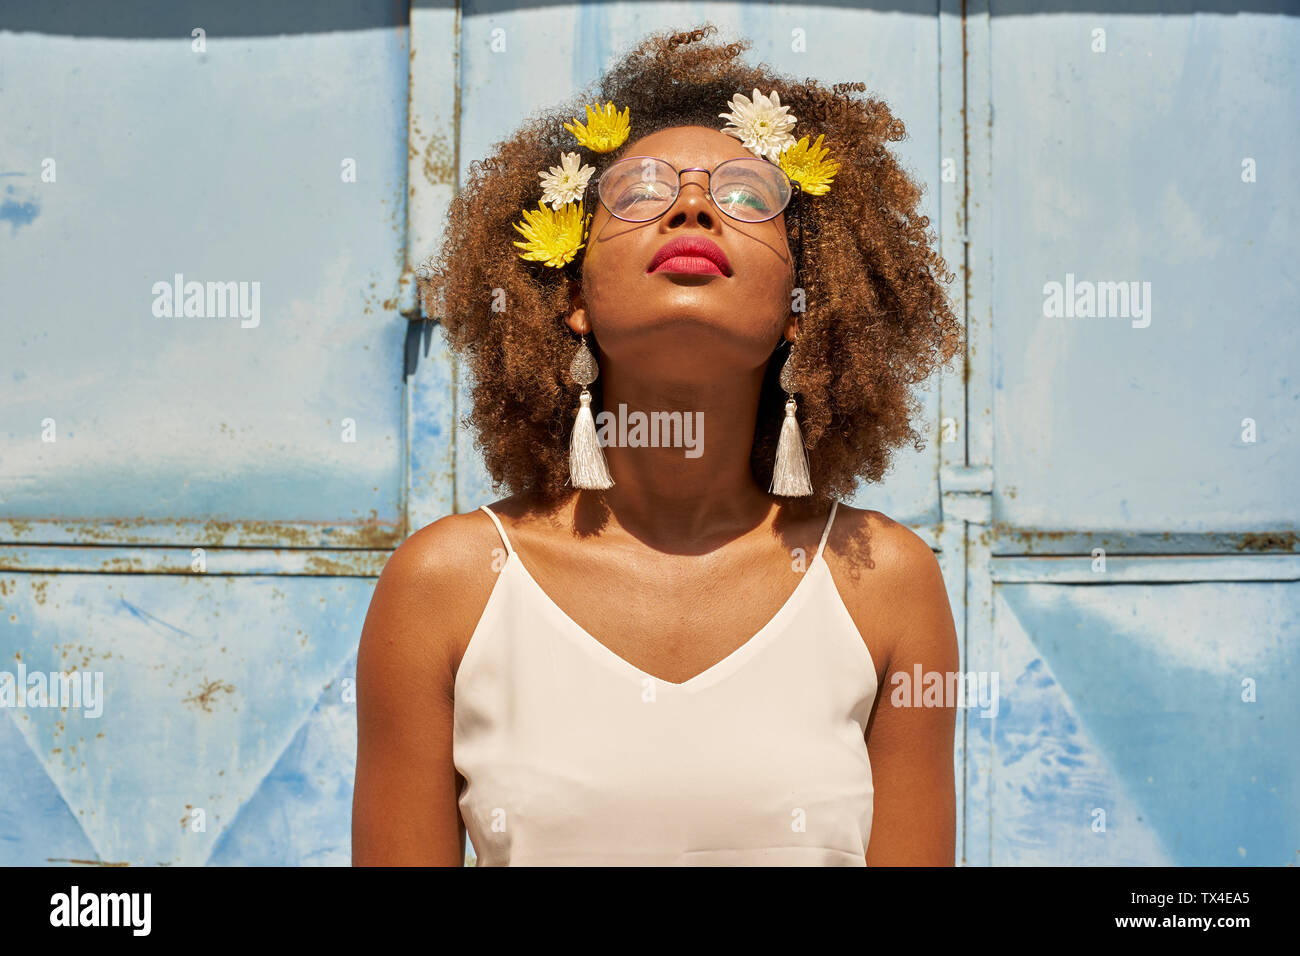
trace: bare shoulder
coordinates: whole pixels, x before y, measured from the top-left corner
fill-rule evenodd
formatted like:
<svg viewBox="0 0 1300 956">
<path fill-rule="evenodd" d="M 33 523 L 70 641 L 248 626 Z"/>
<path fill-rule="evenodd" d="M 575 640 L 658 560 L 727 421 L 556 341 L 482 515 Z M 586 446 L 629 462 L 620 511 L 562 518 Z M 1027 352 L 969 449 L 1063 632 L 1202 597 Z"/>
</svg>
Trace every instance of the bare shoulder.
<svg viewBox="0 0 1300 956">
<path fill-rule="evenodd" d="M 440 590 L 453 589 L 476 580 L 489 580 L 495 576 L 492 570 L 493 550 L 505 551 L 501 539 L 490 519 L 483 511 L 477 510 L 444 516 L 413 533 L 390 557 L 390 564 L 396 564 L 399 573 L 417 575 Z"/>
<path fill-rule="evenodd" d="M 444 516 L 411 535 L 392 555 L 389 563 L 396 566 L 395 574 L 403 578 L 416 581 L 422 594 L 435 596 L 445 603 L 461 598 L 480 612 L 506 556 L 506 547 L 491 518 L 480 509 L 466 512 Z M 525 529 L 550 514 L 550 510 L 529 495 L 514 495 L 487 505 L 509 536 L 512 529 Z"/>
<path fill-rule="evenodd" d="M 934 553 L 924 539 L 909 527 L 876 510 L 862 509 L 840 503 L 827 548 L 846 566 L 846 573 L 866 569 L 884 576 L 906 578 L 939 566 Z"/>
<path fill-rule="evenodd" d="M 495 583 L 505 552 L 500 537 L 486 514 L 477 510 L 444 516 L 409 536 L 389 557 L 377 583 L 362 638 L 361 654 L 382 654 L 385 658 L 422 669 L 434 668 L 440 677 L 452 678 Z"/>
<path fill-rule="evenodd" d="M 909 654 L 946 657 L 956 646 L 949 602 L 938 559 L 926 541 L 912 529 L 879 511 L 840 504 L 827 547 L 827 562 L 831 567 L 839 592 L 883 674 L 889 661 L 898 659 L 903 644 Z"/>
</svg>

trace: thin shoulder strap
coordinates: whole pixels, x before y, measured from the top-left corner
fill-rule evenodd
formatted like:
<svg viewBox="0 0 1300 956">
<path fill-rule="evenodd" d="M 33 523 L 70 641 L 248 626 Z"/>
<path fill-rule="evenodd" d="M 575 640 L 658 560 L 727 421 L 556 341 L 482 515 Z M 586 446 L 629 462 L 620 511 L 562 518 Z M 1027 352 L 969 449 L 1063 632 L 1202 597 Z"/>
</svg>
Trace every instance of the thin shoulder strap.
<svg viewBox="0 0 1300 956">
<path fill-rule="evenodd" d="M 497 529 L 509 555 L 514 553 L 511 545 L 500 521 L 496 515 L 485 505 L 481 505 L 480 509 L 486 513 L 491 519 Z"/>
<path fill-rule="evenodd" d="M 820 556 L 828 539 L 832 524 L 837 510 L 838 502 L 836 501 L 832 503 L 832 508 L 829 515 L 815 556 Z"/>
</svg>

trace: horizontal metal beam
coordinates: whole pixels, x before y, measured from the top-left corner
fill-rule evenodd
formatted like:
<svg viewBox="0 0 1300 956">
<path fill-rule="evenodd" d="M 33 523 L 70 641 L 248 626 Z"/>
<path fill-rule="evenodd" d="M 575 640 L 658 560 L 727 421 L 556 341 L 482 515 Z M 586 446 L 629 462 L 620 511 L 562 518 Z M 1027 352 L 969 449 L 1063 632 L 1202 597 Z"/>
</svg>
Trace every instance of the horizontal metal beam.
<svg viewBox="0 0 1300 956">
<path fill-rule="evenodd" d="M 385 549 L 263 549 L 161 547 L 46 546 L 42 547 L 0 547 L 0 572 L 49 573 L 143 574 L 272 575 L 333 577 L 378 577 L 392 551 Z"/>
<path fill-rule="evenodd" d="M 1089 531 L 1083 530 L 1037 530 L 1017 528 L 998 523 L 988 531 L 992 553 L 997 556 L 1034 555 L 1090 555 L 1095 548 L 1104 548 L 1109 554 L 1144 555 L 1218 555 L 1227 557 L 1256 554 L 1287 554 L 1300 552 L 1300 535 L 1293 531 L 1215 532 L 1198 533 Z"/>
<path fill-rule="evenodd" d="M 996 583 L 1071 584 L 1100 584 L 1221 582 L 1234 581 L 1300 581 L 1300 556 L 1127 556 L 1106 554 L 1104 564 L 1090 556 L 1029 557 L 995 558 L 991 561 L 992 578 Z"/>
<path fill-rule="evenodd" d="M 295 548 L 316 549 L 349 548 L 372 549 L 395 548 L 404 538 L 403 529 L 396 524 L 372 519 L 350 523 L 293 522 L 213 519 L 194 521 L 120 518 L 104 520 L 48 519 L 10 519 L 0 519 L 0 545 L 30 545 L 88 543 L 111 546 L 170 545 L 180 547 Z"/>
</svg>

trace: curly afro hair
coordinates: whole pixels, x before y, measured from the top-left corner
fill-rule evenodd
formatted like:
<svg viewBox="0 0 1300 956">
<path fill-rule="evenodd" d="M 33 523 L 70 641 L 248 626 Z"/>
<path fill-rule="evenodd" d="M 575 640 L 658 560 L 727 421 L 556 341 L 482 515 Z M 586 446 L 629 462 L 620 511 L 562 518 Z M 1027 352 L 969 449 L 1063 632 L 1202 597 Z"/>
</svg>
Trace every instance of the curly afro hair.
<svg viewBox="0 0 1300 956">
<path fill-rule="evenodd" d="M 633 141 L 662 128 L 687 125 L 722 128 L 718 115 L 736 92 L 776 90 L 800 122 L 798 135 L 823 133 L 840 170 L 828 195 L 801 202 L 791 247 L 802 247 L 800 281 L 807 309 L 800 317 L 797 353 L 800 415 L 815 495 L 843 500 L 851 496 L 859 479 L 878 482 L 887 471 L 893 450 L 909 442 L 919 451 L 925 444 L 910 422 L 920 411 L 913 389 L 962 348 L 962 330 L 943 289 L 954 278 L 931 245 L 930 221 L 917 210 L 922 191 L 885 147 L 905 137 L 904 125 L 877 99 L 856 96 L 866 85 L 846 82 L 829 89 L 811 79 L 800 81 L 739 59 L 749 42 L 708 42 L 716 27 L 708 23 L 697 30 L 650 34 L 591 88 L 558 109 L 534 115 L 485 159 L 471 162 L 467 181 L 449 206 L 445 241 L 423 270 L 421 295 L 426 315 L 437 319 L 471 376 L 472 412 L 467 418 L 495 484 L 554 503 L 568 493 L 568 436 L 575 413 L 577 388 L 567 373 L 578 339 L 567 326 L 571 283 L 580 282 L 582 255 L 560 270 L 520 259 L 512 242 L 522 208 L 535 208 L 540 194 L 537 172 L 554 164 L 558 152 L 578 149 L 563 123 L 583 117 L 585 104 L 593 102 L 632 106 Z M 760 400 L 750 467 L 760 488 L 768 488 L 786 398 L 776 381 L 787 352 L 778 348 L 769 364 Z M 600 171 L 624 154 L 627 144 L 606 155 L 583 152 L 583 161 Z M 601 408 L 600 380 L 590 387 L 594 408 Z"/>
</svg>

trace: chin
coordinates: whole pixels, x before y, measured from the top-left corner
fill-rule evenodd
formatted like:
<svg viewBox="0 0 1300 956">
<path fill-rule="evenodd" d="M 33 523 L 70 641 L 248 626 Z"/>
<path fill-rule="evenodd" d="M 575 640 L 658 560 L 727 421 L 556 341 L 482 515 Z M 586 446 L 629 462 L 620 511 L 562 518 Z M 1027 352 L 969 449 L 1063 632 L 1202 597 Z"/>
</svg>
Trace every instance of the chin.
<svg viewBox="0 0 1300 956">
<path fill-rule="evenodd" d="M 713 303 L 707 310 L 687 303 L 673 303 L 661 309 L 647 310 L 633 317 L 625 316 L 606 323 L 594 322 L 603 354 L 615 362 L 635 362 L 641 375 L 675 378 L 684 374 L 696 379 L 695 370 L 702 371 L 705 377 L 715 377 L 727 370 L 744 371 L 763 365 L 768 361 L 780 335 L 781 321 L 776 318 L 759 321 L 739 308 L 720 309 Z"/>
</svg>

